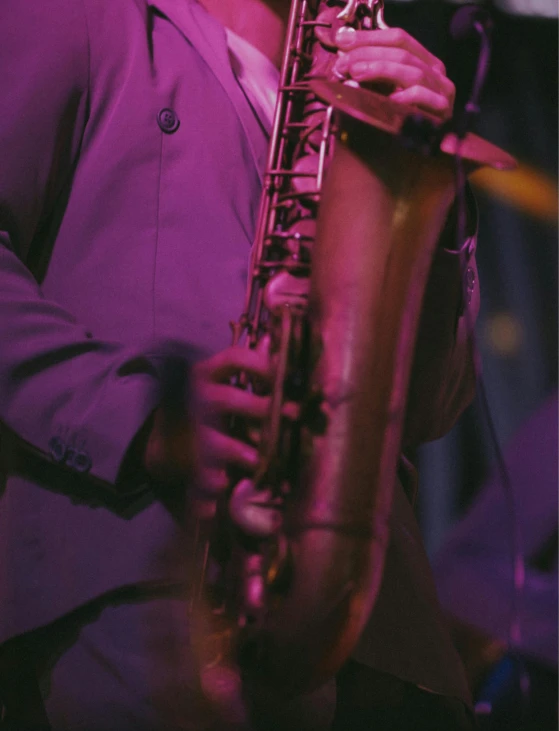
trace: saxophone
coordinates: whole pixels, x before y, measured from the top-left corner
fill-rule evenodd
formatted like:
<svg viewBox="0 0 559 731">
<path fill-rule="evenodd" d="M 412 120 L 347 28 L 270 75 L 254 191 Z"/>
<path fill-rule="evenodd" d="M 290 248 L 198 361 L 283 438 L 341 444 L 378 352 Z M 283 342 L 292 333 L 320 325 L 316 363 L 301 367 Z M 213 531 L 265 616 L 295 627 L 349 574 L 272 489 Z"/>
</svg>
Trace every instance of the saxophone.
<svg viewBox="0 0 559 731">
<path fill-rule="evenodd" d="M 270 414 L 261 433 L 259 468 L 254 476 L 235 475 L 235 485 L 214 516 L 196 521 L 195 586 L 191 608 L 192 636 L 203 692 L 232 719 L 243 720 L 243 685 L 266 684 L 289 696 L 318 687 L 335 673 L 351 653 L 372 610 L 381 583 L 411 365 L 423 293 L 436 244 L 455 194 L 452 154 L 459 144 L 472 165 L 488 163 L 505 169 L 513 159 L 472 134 L 460 143 L 450 134 L 438 137 L 435 121 L 423 114 L 418 127 L 433 131 L 437 154 L 421 154 L 407 123 L 418 115 L 380 95 L 333 76 L 335 31 L 341 26 L 384 29 L 382 0 L 292 0 L 277 103 L 243 313 L 233 325 L 233 342 L 254 348 L 267 337 L 276 363 Z M 296 402 L 301 410 L 295 423 L 281 417 L 285 401 Z M 242 377 L 238 386 L 258 389 Z"/>
</svg>

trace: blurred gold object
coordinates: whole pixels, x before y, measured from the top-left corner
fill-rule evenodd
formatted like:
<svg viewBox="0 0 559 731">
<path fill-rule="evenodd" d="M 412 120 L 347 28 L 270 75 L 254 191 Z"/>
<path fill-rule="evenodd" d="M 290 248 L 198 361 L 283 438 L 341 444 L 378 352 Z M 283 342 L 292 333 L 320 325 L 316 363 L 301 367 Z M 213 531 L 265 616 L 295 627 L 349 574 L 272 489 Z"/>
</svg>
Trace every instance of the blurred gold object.
<svg viewBox="0 0 559 731">
<path fill-rule="evenodd" d="M 515 317 L 513 313 L 504 311 L 505 312 L 494 312 L 487 318 L 483 332 L 486 343 L 493 351 L 496 354 L 503 357 L 512 357 L 518 354 L 523 344 L 524 336 L 522 324 L 519 319 Z"/>
<path fill-rule="evenodd" d="M 474 187 L 504 201 L 515 208 L 540 220 L 557 225 L 559 209 L 558 204 L 558 190 L 557 179 L 544 172 L 525 164 L 521 164 L 514 170 L 507 171 L 505 175 L 489 167 L 481 168 L 471 175 L 470 181 Z"/>
</svg>

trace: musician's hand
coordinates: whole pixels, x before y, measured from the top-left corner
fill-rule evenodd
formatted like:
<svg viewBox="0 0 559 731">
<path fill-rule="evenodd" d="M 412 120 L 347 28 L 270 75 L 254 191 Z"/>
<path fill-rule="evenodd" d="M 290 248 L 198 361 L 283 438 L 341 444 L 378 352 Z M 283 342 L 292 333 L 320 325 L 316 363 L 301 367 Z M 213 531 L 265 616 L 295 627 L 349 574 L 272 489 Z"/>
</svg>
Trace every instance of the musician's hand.
<svg viewBox="0 0 559 731">
<path fill-rule="evenodd" d="M 446 75 L 445 65 L 405 31 L 399 28 L 392 28 L 380 30 L 357 30 L 344 26 L 337 32 L 336 41 L 339 49 L 339 57 L 334 68 L 338 73 L 359 82 L 372 82 L 380 84 L 383 89 L 388 85 L 389 96 L 392 100 L 413 106 L 433 114 L 445 121 L 452 116 L 455 94 L 454 84 Z"/>
<path fill-rule="evenodd" d="M 241 417 L 243 421 L 257 427 L 269 412 L 271 398 L 231 385 L 231 379 L 242 372 L 265 389 L 270 385 L 272 374 L 272 365 L 269 353 L 269 344 L 266 338 L 256 350 L 232 346 L 201 363 L 196 367 L 195 386 L 199 401 L 201 420 L 199 439 L 199 454 L 202 482 L 207 491 L 219 492 L 228 486 L 226 468 L 231 466 L 238 467 L 245 471 L 252 472 L 257 468 L 259 456 L 257 448 L 253 445 L 227 434 L 227 425 L 231 417 Z"/>
<path fill-rule="evenodd" d="M 161 410 L 157 410 L 145 452 L 144 463 L 148 473 L 160 480 L 174 480 L 196 471 L 202 486 L 210 500 L 228 487 L 226 467 L 237 466 L 250 473 L 256 469 L 258 462 L 258 452 L 255 446 L 235 438 L 226 433 L 227 417 L 238 416 L 257 426 L 269 411 L 270 397 L 258 395 L 231 385 L 231 379 L 242 371 L 266 387 L 271 382 L 272 368 L 267 339 L 263 339 L 261 346 L 256 351 L 238 347 L 231 347 L 196 365 L 193 372 L 193 390 L 196 400 L 196 405 L 187 418 L 171 431 L 166 427 L 164 415 Z"/>
</svg>

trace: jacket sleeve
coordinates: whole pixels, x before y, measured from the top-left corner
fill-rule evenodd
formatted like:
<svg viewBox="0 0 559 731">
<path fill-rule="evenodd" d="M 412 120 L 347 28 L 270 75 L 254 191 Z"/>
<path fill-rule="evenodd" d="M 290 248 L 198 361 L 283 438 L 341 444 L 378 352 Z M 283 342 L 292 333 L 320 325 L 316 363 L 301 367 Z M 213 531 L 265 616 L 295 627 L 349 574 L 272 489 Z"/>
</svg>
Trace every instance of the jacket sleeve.
<svg viewBox="0 0 559 731">
<path fill-rule="evenodd" d="M 44 297 L 37 281 L 30 271 L 30 256 L 38 251 L 54 211 L 68 191 L 73 170 L 76 165 L 88 112 L 88 38 L 82 0 L 20 0 L 1 4 L 0 85 L 3 110 L 0 120 L 0 419 L 4 429 L 28 449 L 109 485 L 114 484 L 129 443 L 154 407 L 155 378 L 151 359 L 116 343 L 98 341 L 63 308 Z M 76 241 L 75 246 L 87 246 L 87 241 Z"/>
<path fill-rule="evenodd" d="M 407 411 L 403 442 L 404 449 L 441 437 L 450 430 L 460 415 L 473 399 L 476 385 L 476 377 L 471 333 L 476 321 L 480 304 L 478 274 L 475 259 L 477 236 L 477 208 L 471 191 L 467 187 L 468 214 L 467 237 L 458 251 L 452 246 L 456 228 L 451 214 L 433 259 L 424 298 L 411 374 Z"/>
</svg>

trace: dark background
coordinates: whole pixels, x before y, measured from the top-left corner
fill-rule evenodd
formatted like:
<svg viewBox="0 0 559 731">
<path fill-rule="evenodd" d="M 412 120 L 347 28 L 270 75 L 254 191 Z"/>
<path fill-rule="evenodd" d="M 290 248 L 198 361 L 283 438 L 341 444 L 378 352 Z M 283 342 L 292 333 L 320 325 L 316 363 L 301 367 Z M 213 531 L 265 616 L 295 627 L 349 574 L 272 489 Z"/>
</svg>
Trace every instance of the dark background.
<svg viewBox="0 0 559 731">
<path fill-rule="evenodd" d="M 482 359 L 485 388 L 499 441 L 503 446 L 525 420 L 557 387 L 557 219 L 552 210 L 547 216 L 526 209 L 524 198 L 536 190 L 536 199 L 543 200 L 536 188 L 541 184 L 552 193 L 557 184 L 558 48 L 558 19 L 515 14 L 488 7 L 493 22 L 491 64 L 481 99 L 481 113 L 474 131 L 509 151 L 521 164 L 521 170 L 535 170 L 535 177 L 520 177 L 518 200 L 512 203 L 473 185 L 481 212 L 477 256 L 483 304 L 475 331 Z M 419 515 L 429 552 L 436 552 L 447 529 L 467 508 L 495 460 L 495 451 L 478 397 L 449 435 L 422 448 L 418 455 L 421 480 Z M 446 63 L 448 73 L 457 86 L 457 105 L 461 104 L 471 89 L 479 45 L 476 39 L 454 42 L 449 35 L 449 23 L 458 6 L 448 2 L 388 2 L 384 15 L 389 25 L 404 27 Z"/>
</svg>

